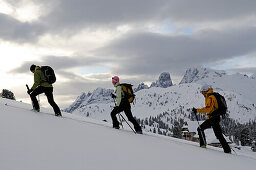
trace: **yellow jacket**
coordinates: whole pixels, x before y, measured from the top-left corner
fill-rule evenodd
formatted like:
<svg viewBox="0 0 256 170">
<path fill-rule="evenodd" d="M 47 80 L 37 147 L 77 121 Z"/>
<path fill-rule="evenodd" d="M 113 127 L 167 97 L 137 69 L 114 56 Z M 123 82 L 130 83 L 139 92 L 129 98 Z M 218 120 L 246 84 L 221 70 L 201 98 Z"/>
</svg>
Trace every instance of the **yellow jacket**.
<svg viewBox="0 0 256 170">
<path fill-rule="evenodd" d="M 217 100 L 214 95 L 210 95 L 212 92 L 213 94 L 213 89 L 211 88 L 207 93 L 205 99 L 205 107 L 200 109 L 197 109 L 197 112 L 200 113 L 207 113 L 207 119 L 210 119 L 211 117 L 211 115 L 210 114 L 216 110 L 218 109 L 218 105 Z"/>
</svg>

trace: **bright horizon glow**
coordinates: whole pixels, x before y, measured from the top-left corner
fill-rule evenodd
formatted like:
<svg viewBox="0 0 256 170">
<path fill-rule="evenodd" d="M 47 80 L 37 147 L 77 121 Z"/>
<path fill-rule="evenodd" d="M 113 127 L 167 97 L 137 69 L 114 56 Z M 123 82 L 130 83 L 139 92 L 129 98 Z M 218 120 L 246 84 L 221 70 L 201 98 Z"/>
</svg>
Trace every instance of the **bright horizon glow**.
<svg viewBox="0 0 256 170">
<path fill-rule="evenodd" d="M 0 13 L 7 14 L 7 15 L 13 13 L 13 11 L 14 11 L 10 5 L 3 0 L 0 2 Z"/>
<path fill-rule="evenodd" d="M 20 3 L 18 4 L 21 6 L 14 6 L 4 0 L 1 1 L 3 2 L 0 2 L 0 13 L 1 13 L 12 16 L 14 18 L 22 22 L 32 22 L 38 20 L 38 19 L 42 14 L 41 12 L 42 8 L 40 5 L 36 5 L 35 3 L 27 1 L 23 1 Z M 30 3 L 27 3 L 28 2 Z"/>
<path fill-rule="evenodd" d="M 254 67 L 256 64 L 256 58 L 245 56 L 239 56 L 241 57 L 237 57 L 230 59 L 225 60 L 221 62 L 219 62 L 219 64 L 213 66 L 209 65 L 206 65 L 206 67 L 210 67 L 214 69 L 221 70 L 225 70 L 238 68 L 242 69 L 243 68 L 247 68 Z"/>
</svg>

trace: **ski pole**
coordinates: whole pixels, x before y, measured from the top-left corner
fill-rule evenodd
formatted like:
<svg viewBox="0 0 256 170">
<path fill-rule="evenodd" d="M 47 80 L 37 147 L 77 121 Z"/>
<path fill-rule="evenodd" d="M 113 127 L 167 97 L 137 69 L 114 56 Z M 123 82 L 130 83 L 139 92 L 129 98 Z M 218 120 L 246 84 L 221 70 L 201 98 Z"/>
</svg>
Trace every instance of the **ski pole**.
<svg viewBox="0 0 256 170">
<path fill-rule="evenodd" d="M 136 134 L 136 132 L 130 125 L 122 115 L 122 114 L 119 113 L 119 114 L 122 118 L 128 125 L 132 131 Z"/>
<path fill-rule="evenodd" d="M 38 96 L 38 100 L 39 106 L 41 106 L 40 99 L 40 93 Z"/>
<path fill-rule="evenodd" d="M 30 94 L 29 94 L 31 101 L 33 109 L 36 109 L 34 107 L 34 103 L 33 102 Z M 26 84 L 27 90 L 30 90 L 29 86 Z"/>
<path fill-rule="evenodd" d="M 201 128 L 199 122 L 198 118 L 196 113 L 192 112 L 194 113 L 198 124 L 198 128 L 200 129 L 201 134 L 204 144 L 207 145 L 206 142 L 205 136 L 204 136 Z"/>
<path fill-rule="evenodd" d="M 121 113 L 117 113 L 119 114 L 119 120 L 121 115 L 122 118 L 128 125 L 135 134 L 136 134 L 136 132 L 130 125 L 122 115 Z M 115 98 L 113 98 L 115 103 L 116 103 Z M 122 123 L 121 123 L 122 129 L 123 127 Z M 123 122 L 121 121 L 119 122 Z"/>
<path fill-rule="evenodd" d="M 29 90 L 29 87 L 26 83 L 27 90 Z"/>
<path fill-rule="evenodd" d="M 122 127 L 122 129 L 124 129 L 120 115 L 120 113 L 118 113 L 119 117 L 120 124 Z"/>
</svg>

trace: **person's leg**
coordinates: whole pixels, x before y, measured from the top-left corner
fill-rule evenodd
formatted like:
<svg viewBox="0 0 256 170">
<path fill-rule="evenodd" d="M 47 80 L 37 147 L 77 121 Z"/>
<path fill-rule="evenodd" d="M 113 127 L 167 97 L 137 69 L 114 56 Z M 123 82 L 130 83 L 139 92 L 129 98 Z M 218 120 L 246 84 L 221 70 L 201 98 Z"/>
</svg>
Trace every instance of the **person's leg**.
<svg viewBox="0 0 256 170">
<path fill-rule="evenodd" d="M 55 103 L 53 95 L 53 87 L 44 87 L 45 95 L 47 96 L 48 102 L 53 108 L 56 116 L 61 116 L 61 112 L 57 104 Z"/>
<path fill-rule="evenodd" d="M 220 128 L 219 122 L 217 122 L 212 126 L 213 128 L 213 130 L 217 139 L 219 140 L 225 153 L 230 153 L 231 151 L 231 150 L 222 133 L 221 126 Z"/>
<path fill-rule="evenodd" d="M 137 132 L 141 132 L 142 131 L 141 127 L 137 122 L 133 116 L 131 110 L 130 104 L 128 103 L 126 103 L 124 107 L 124 111 L 128 119 L 134 126 L 135 131 Z"/>
<path fill-rule="evenodd" d="M 42 87 L 40 86 L 38 86 L 30 95 L 34 109 L 38 111 L 39 111 L 40 107 L 38 103 L 38 101 L 36 97 L 38 95 L 44 92 Z"/>
<path fill-rule="evenodd" d="M 211 127 L 211 123 L 210 120 L 207 120 L 203 122 L 197 129 L 200 141 L 200 147 L 205 146 L 206 146 L 207 142 L 206 144 L 206 139 L 205 135 L 204 130 L 209 128 Z"/>
<path fill-rule="evenodd" d="M 118 128 L 119 130 L 119 123 L 117 119 L 116 114 L 120 113 L 121 111 L 120 112 L 120 107 L 114 107 L 114 108 L 111 113 L 110 115 L 111 115 L 113 126 L 114 128 Z"/>
</svg>

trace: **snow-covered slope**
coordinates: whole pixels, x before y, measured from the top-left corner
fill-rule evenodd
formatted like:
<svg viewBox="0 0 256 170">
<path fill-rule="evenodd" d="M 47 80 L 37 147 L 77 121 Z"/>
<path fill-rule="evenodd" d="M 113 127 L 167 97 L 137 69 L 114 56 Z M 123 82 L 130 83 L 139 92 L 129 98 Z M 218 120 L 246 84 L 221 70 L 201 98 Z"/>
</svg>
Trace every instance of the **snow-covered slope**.
<svg viewBox="0 0 256 170">
<path fill-rule="evenodd" d="M 256 79 L 256 74 L 254 74 L 249 78 L 253 79 Z"/>
<path fill-rule="evenodd" d="M 191 83 L 204 84 L 208 84 L 212 85 L 215 89 L 220 90 L 232 92 L 236 93 L 243 96 L 243 98 L 249 100 L 253 103 L 256 104 L 256 79 L 250 78 L 246 75 L 239 74 L 239 73 L 231 75 L 226 74 L 224 71 L 219 71 L 210 69 L 202 68 L 195 68 L 193 69 L 187 69 L 186 73 L 180 83 L 180 84 Z"/>
<path fill-rule="evenodd" d="M 255 169 L 256 154 L 244 148 L 240 151 L 236 149 L 236 154 L 224 154 L 221 149 L 208 146 L 208 149 L 202 149 L 195 143 L 169 137 L 160 136 L 149 133 L 142 135 L 136 135 L 128 130 L 117 130 L 110 127 L 110 124 L 83 117 L 79 117 L 71 114 L 63 113 L 64 118 L 55 117 L 50 109 L 42 109 L 43 113 L 37 113 L 30 111 L 30 105 L 4 99 L 0 99 L 0 132 L 1 136 L 0 145 L 0 169 L 7 170 L 98 170 L 106 169 L 107 170 L 137 170 L 141 169 L 146 170 L 169 169 L 197 170 L 206 169 L 210 170 L 223 169 L 228 170 Z M 210 166 L 214 162 L 214 166 Z"/>
<path fill-rule="evenodd" d="M 148 89 L 149 87 L 143 83 L 140 83 L 137 88 L 134 88 L 134 92 L 136 92 L 143 89 Z"/>
<path fill-rule="evenodd" d="M 196 82 L 203 79 L 207 78 L 211 77 L 209 78 L 214 78 L 221 77 L 227 75 L 224 71 L 220 71 L 204 68 L 190 68 L 186 70 L 186 72 L 181 81 L 180 84 Z"/>
<path fill-rule="evenodd" d="M 160 88 L 156 88 L 149 90 L 144 90 L 140 91 L 135 95 L 137 95 L 136 104 L 134 108 L 134 111 L 138 117 L 155 116 L 159 115 L 161 113 L 175 113 L 174 110 L 183 110 L 184 114 L 183 113 L 184 118 L 188 117 L 191 111 L 189 109 L 195 107 L 197 108 L 204 107 L 204 98 L 200 91 L 200 85 L 192 83 L 188 84 L 184 84 L 177 86 L 173 86 L 166 89 Z M 230 118 L 234 119 L 242 123 L 246 122 L 249 120 L 254 120 L 256 117 L 256 106 L 252 101 L 248 100 L 241 95 L 232 92 L 224 91 L 220 91 L 216 90 L 225 97 L 228 106 L 228 110 Z M 173 116 L 180 117 L 181 112 Z"/>
<path fill-rule="evenodd" d="M 205 100 L 203 96 L 200 92 L 201 85 L 207 83 L 212 85 L 215 91 L 223 95 L 227 100 L 229 117 L 237 122 L 244 124 L 250 121 L 250 120 L 255 121 L 256 117 L 256 80 L 240 74 L 228 75 L 224 72 L 201 68 L 202 69 L 189 69 L 184 76 L 182 83 L 178 85 L 174 85 L 164 88 L 160 87 L 140 88 L 136 92 L 136 98 L 135 105 L 132 105 L 132 111 L 134 116 L 142 121 L 141 125 L 150 125 L 145 127 L 148 131 L 152 131 L 156 128 L 162 129 L 162 132 L 169 133 L 173 128 L 175 121 L 186 121 L 194 119 L 191 114 L 191 108 L 195 107 L 198 108 L 204 107 Z M 111 122 L 110 112 L 111 112 L 114 106 L 114 100 L 110 98 L 110 94 L 115 91 L 99 88 L 92 93 L 86 94 L 83 93 L 66 111 L 77 115 L 82 115 L 100 120 L 107 120 Z M 156 82 L 162 82 L 161 80 L 166 80 L 164 82 L 169 82 L 169 78 L 165 79 L 161 78 L 170 76 L 160 76 Z M 85 96 L 87 97 L 83 100 L 79 100 Z M 167 75 L 164 73 L 160 75 Z"/>
<path fill-rule="evenodd" d="M 193 83 L 183 84 L 166 88 L 161 88 L 153 87 L 155 88 L 145 89 L 141 90 L 136 93 L 136 100 L 135 105 L 132 105 L 132 110 L 135 117 L 143 119 L 151 117 L 149 116 L 155 117 L 161 114 L 166 114 L 169 119 L 184 118 L 188 120 L 191 112 L 191 108 L 195 107 L 199 108 L 204 106 L 204 98 L 200 91 L 201 85 Z M 106 89 L 97 89 L 85 100 L 75 109 L 70 108 L 67 110 L 73 110 L 72 114 L 84 115 L 93 118 L 101 120 L 105 119 L 110 121 L 110 113 L 114 106 L 114 100 L 110 98 L 111 89 L 106 93 Z M 256 104 L 254 103 L 243 95 L 232 92 L 226 91 L 222 91 L 218 88 L 217 91 L 221 94 L 226 98 L 230 117 L 231 118 L 241 123 L 247 122 L 256 118 Z M 95 96 L 97 96 L 97 99 L 92 100 Z M 173 123 L 165 121 L 170 125 Z"/>
<path fill-rule="evenodd" d="M 114 90 L 110 89 L 96 88 L 98 89 L 94 90 L 91 94 L 90 92 L 87 94 L 83 93 L 79 96 L 77 98 L 75 102 L 63 111 L 71 113 L 75 111 L 76 110 L 82 110 L 85 115 L 85 111 L 84 107 L 89 106 L 87 105 L 98 103 L 105 104 L 109 104 L 111 101 L 111 93 L 114 93 Z"/>
</svg>

